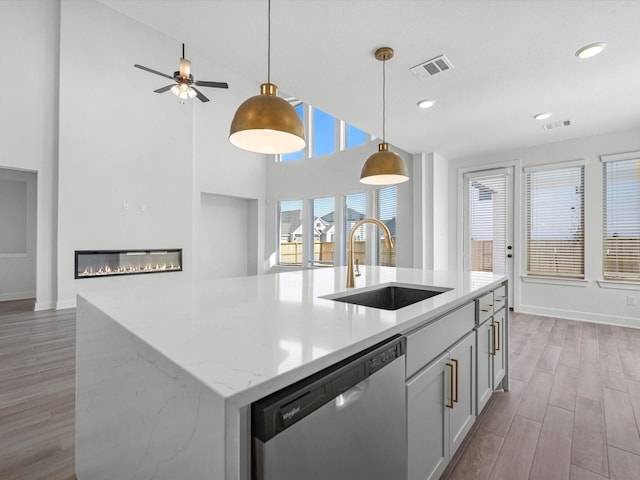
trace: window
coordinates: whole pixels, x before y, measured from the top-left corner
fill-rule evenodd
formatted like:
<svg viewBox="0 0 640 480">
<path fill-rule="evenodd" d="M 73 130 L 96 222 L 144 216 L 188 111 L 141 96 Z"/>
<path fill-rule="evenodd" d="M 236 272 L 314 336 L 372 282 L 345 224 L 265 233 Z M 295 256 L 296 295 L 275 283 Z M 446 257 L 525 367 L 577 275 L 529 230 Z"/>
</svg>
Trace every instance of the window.
<svg viewBox="0 0 640 480">
<path fill-rule="evenodd" d="M 286 154 L 282 154 L 280 157 L 280 161 L 284 162 L 302 160 L 304 156 L 304 149 L 299 150 L 299 151 Z M 304 109 L 304 104 L 300 103 L 294 107 L 294 109 L 304 123 L 303 113 Z"/>
<path fill-rule="evenodd" d="M 603 216 L 603 275 L 605 279 L 613 280 L 640 281 L 640 152 L 636 152 L 633 159 L 634 154 L 615 155 L 603 157 L 604 183 Z"/>
<path fill-rule="evenodd" d="M 356 222 L 366 217 L 366 192 L 347 195 L 345 199 L 345 226 L 344 230 L 346 239 L 346 243 L 348 243 L 349 235 Z M 365 225 L 361 225 L 354 234 L 354 244 L 353 248 L 355 257 L 354 258 L 362 265 L 366 263 L 366 230 Z M 348 252 L 348 244 L 346 248 Z"/>
<path fill-rule="evenodd" d="M 302 265 L 303 230 L 302 209 L 303 202 L 299 200 L 293 201 L 283 201 L 279 202 L 279 265 Z"/>
<path fill-rule="evenodd" d="M 313 137 L 313 157 L 317 157 L 335 152 L 336 118 L 318 109 L 313 108 L 313 122 L 312 120 L 313 129 L 312 133 Z"/>
<path fill-rule="evenodd" d="M 313 199 L 313 249 L 312 258 L 310 264 L 314 266 L 334 266 L 335 227 L 334 218 L 335 201 L 334 197 L 326 197 Z"/>
<path fill-rule="evenodd" d="M 346 129 L 346 149 L 352 148 L 365 143 L 369 137 L 367 133 L 350 124 L 347 124 Z"/>
<path fill-rule="evenodd" d="M 387 249 L 383 234 L 380 230 L 376 228 L 378 232 L 377 264 L 381 266 L 396 266 L 396 244 L 397 236 L 396 234 L 397 190 L 396 186 L 390 186 L 376 190 L 375 199 L 375 205 L 376 217 L 386 225 L 390 232 L 393 243 L 393 249 Z"/>
<path fill-rule="evenodd" d="M 584 165 L 573 165 L 553 168 L 545 167 L 526 169 L 526 209 L 527 271 L 528 275 L 574 278 L 584 278 Z"/>
<path fill-rule="evenodd" d="M 305 104 L 294 99 L 290 101 L 303 122 L 306 138 L 309 142 L 309 148 L 287 154 L 276 155 L 276 161 L 285 162 L 301 160 L 313 157 L 318 157 L 331 154 L 361 145 L 376 138 L 352 125 L 347 124 L 326 112 Z"/>
<path fill-rule="evenodd" d="M 507 220 L 507 173 L 494 171 L 495 175 L 488 172 L 466 174 L 465 178 L 468 203 L 465 230 L 465 242 L 467 242 L 465 253 L 465 261 L 468 261 L 467 267 L 474 271 L 492 272 L 502 274 L 506 274 Z"/>
</svg>

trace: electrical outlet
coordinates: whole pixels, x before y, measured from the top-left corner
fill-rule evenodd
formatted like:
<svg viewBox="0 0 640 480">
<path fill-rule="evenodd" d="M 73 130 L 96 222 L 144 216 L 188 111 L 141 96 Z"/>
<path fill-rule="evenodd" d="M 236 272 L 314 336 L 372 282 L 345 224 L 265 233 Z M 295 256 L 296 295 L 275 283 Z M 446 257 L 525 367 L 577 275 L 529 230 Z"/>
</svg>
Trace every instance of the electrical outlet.
<svg viewBox="0 0 640 480">
<path fill-rule="evenodd" d="M 627 305 L 632 306 L 636 306 L 637 304 L 637 298 L 638 297 L 629 295 L 628 297 L 627 295 Z"/>
</svg>

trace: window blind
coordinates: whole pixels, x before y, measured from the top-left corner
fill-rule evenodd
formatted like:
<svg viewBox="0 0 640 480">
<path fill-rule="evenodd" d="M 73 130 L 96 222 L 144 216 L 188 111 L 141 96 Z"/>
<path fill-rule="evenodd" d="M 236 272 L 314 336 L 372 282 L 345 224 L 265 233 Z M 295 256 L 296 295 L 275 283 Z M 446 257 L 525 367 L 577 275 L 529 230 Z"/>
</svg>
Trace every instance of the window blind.
<svg viewBox="0 0 640 480">
<path fill-rule="evenodd" d="M 468 197 L 468 222 L 470 262 L 470 268 L 474 271 L 484 271 L 505 274 L 506 270 L 507 216 L 507 174 L 486 176 L 475 176 L 467 179 Z"/>
<path fill-rule="evenodd" d="M 375 216 L 386 225 L 390 232 L 393 243 L 393 249 L 387 249 L 383 234 L 377 227 L 378 237 L 378 247 L 376 251 L 377 257 L 377 264 L 381 266 L 396 266 L 396 252 L 397 232 L 396 225 L 397 203 L 397 186 L 390 186 L 376 190 L 375 199 Z"/>
<path fill-rule="evenodd" d="M 526 239 L 527 273 L 531 275 L 573 278 L 584 278 L 584 165 L 548 169 L 538 168 L 529 170 L 526 175 Z"/>
<path fill-rule="evenodd" d="M 604 161 L 603 168 L 604 172 L 603 207 L 603 275 L 605 279 L 640 281 L 640 158 L 612 161 Z"/>
</svg>

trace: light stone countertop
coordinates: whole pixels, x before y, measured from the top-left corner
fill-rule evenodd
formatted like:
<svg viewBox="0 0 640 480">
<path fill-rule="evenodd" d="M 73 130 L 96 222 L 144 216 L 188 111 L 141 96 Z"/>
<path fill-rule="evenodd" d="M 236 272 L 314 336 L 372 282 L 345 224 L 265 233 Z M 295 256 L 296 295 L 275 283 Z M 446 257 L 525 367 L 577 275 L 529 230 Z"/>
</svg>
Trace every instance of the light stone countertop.
<svg viewBox="0 0 640 480">
<path fill-rule="evenodd" d="M 171 285 L 149 285 L 89 292 L 78 294 L 127 330 L 198 379 L 229 404 L 240 406 L 250 403 L 366 348 L 395 334 L 405 333 L 494 288 L 505 280 L 504 276 L 481 272 L 467 272 L 459 275 L 454 272 L 400 268 L 363 266 L 352 293 L 390 282 L 452 288 L 447 292 L 395 311 L 389 311 L 338 302 L 320 297 L 346 291 L 346 267 L 306 270 L 256 276 L 219 279 L 204 282 L 178 281 Z"/>
</svg>

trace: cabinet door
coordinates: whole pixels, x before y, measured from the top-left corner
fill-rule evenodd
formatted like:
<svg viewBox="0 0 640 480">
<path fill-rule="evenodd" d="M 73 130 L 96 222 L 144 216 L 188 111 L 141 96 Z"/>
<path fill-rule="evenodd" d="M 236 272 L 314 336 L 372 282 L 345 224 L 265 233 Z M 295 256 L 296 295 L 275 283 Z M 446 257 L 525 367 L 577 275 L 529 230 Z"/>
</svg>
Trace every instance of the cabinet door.
<svg viewBox="0 0 640 480">
<path fill-rule="evenodd" d="M 478 416 L 482 411 L 490 398 L 493 391 L 493 353 L 492 321 L 487 321 L 477 329 L 477 412 Z"/>
<path fill-rule="evenodd" d="M 407 382 L 408 459 L 408 480 L 437 480 L 445 469 L 449 459 L 449 409 L 447 405 L 453 404 L 450 395 L 451 378 L 453 374 L 453 364 L 448 361 L 450 355 L 446 354 L 437 359 L 429 366 L 419 372 Z"/>
<path fill-rule="evenodd" d="M 505 371 L 507 350 L 507 345 L 505 341 L 505 337 L 506 325 L 505 326 L 506 314 L 505 309 L 504 308 L 494 315 L 493 322 L 495 330 L 496 345 L 495 346 L 495 355 L 493 355 L 493 375 L 492 388 L 495 390 L 502 388 L 501 382 L 505 375 Z"/>
<path fill-rule="evenodd" d="M 475 332 L 471 332 L 452 348 L 449 353 L 449 362 L 454 365 L 454 397 L 453 408 L 449 409 L 450 421 L 450 455 L 452 456 L 460 445 L 476 420 L 476 377 L 475 373 L 476 353 L 476 339 Z"/>
</svg>

